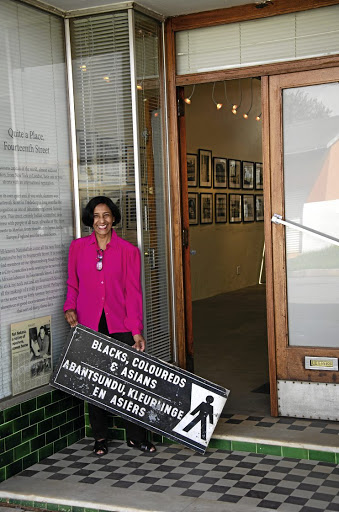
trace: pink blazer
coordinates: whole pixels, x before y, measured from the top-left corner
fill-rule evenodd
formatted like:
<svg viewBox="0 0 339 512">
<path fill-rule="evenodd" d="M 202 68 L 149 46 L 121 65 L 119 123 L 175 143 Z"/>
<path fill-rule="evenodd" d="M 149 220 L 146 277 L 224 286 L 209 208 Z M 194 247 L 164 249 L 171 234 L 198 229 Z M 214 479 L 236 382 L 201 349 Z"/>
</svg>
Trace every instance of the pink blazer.
<svg viewBox="0 0 339 512">
<path fill-rule="evenodd" d="M 103 254 L 103 266 L 101 272 L 96 269 L 98 246 L 94 232 L 89 236 L 73 240 L 69 248 L 67 294 L 64 310 L 72 309 L 76 310 L 79 323 L 97 331 L 101 315 L 104 308 L 109 333 L 130 332 L 134 335 L 142 332 L 143 326 L 142 293 L 140 275 L 141 265 L 139 249 L 121 238 L 112 229 L 112 237 Z"/>
</svg>

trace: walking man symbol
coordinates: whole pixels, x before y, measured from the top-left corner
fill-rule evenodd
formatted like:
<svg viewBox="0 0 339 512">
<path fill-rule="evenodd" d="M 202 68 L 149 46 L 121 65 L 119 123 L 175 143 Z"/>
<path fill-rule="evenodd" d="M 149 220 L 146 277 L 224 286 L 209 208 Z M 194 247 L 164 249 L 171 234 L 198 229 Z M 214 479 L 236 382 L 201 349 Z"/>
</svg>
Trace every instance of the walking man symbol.
<svg viewBox="0 0 339 512">
<path fill-rule="evenodd" d="M 207 418 L 209 418 L 210 423 L 213 424 L 213 406 L 210 404 L 214 401 L 214 397 L 209 394 L 206 398 L 206 402 L 203 402 L 193 410 L 190 414 L 193 415 L 198 414 L 183 430 L 188 433 L 197 423 L 201 422 L 201 439 L 206 440 L 206 434 Z"/>
</svg>

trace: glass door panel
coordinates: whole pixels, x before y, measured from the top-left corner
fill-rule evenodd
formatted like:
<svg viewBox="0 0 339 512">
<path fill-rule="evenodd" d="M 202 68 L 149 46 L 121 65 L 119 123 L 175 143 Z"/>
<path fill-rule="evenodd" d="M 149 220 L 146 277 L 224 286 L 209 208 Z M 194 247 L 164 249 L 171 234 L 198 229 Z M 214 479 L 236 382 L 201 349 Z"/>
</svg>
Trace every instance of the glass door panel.
<svg viewBox="0 0 339 512">
<path fill-rule="evenodd" d="M 339 238 L 339 84 L 335 82 L 301 87 L 285 88 L 282 92 L 283 148 L 284 197 L 285 219 L 334 237 Z M 290 346 L 339 347 L 339 317 L 338 313 L 339 297 L 339 248 L 328 241 L 320 239 L 292 228 L 286 228 L 285 248 L 286 254 L 288 340 Z"/>
</svg>

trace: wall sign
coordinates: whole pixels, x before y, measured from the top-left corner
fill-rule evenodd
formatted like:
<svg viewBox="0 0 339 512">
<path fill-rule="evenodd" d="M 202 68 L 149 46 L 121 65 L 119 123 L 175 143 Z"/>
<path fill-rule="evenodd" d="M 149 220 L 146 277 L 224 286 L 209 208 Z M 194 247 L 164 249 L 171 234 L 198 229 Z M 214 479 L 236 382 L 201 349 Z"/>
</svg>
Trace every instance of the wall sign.
<svg viewBox="0 0 339 512">
<path fill-rule="evenodd" d="M 51 379 L 51 385 L 132 421 L 204 454 L 230 392 L 222 387 L 203 379 L 184 370 L 173 366 L 145 353 L 139 352 L 125 344 L 80 325 L 71 331 L 58 365 Z"/>
</svg>

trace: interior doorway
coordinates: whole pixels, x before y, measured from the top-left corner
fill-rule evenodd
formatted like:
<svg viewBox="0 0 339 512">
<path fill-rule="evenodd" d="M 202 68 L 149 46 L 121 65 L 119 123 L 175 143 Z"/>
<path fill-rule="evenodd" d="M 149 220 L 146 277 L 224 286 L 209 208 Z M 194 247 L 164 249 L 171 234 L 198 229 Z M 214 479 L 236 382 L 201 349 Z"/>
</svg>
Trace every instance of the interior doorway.
<svg viewBox="0 0 339 512">
<path fill-rule="evenodd" d="M 263 416 L 270 414 L 269 378 L 268 368 L 265 279 L 262 271 L 264 251 L 262 138 L 261 81 L 257 77 L 184 87 L 182 95 L 185 101 L 185 121 L 180 127 L 186 131 L 180 134 L 186 142 L 187 180 L 187 192 L 190 250 L 189 264 L 190 270 L 190 283 L 186 279 L 187 297 L 191 296 L 194 357 L 194 372 L 230 389 L 231 393 L 225 411 L 231 414 L 255 414 Z"/>
</svg>

